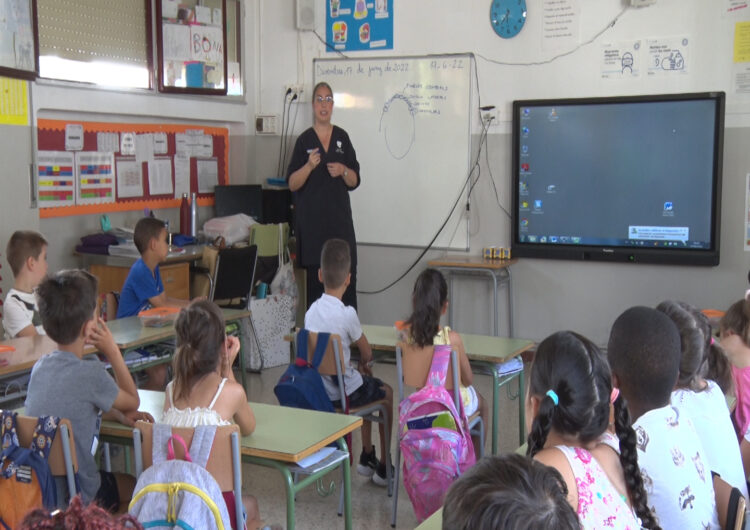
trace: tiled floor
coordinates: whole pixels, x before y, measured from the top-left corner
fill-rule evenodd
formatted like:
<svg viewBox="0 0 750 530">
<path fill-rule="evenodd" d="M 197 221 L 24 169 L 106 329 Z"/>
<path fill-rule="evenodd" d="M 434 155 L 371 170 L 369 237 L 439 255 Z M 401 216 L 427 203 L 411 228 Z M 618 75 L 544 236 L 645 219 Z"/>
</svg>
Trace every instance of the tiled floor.
<svg viewBox="0 0 750 530">
<path fill-rule="evenodd" d="M 390 529 L 392 498 L 387 497 L 386 488 L 374 485 L 370 479 L 357 474 L 354 467 L 352 473 L 352 500 L 354 529 Z M 243 468 L 243 490 L 257 497 L 263 519 L 266 523 L 286 527 L 285 491 L 281 476 L 276 470 L 245 464 Z M 343 528 L 345 522 L 337 514 L 341 473 L 336 472 L 329 475 L 337 481 L 335 494 L 325 497 L 319 496 L 314 486 L 309 487 L 296 497 L 296 528 L 301 530 Z M 513 451 L 518 445 L 518 401 L 509 401 L 505 387 L 501 388 L 499 442 L 501 451 Z M 251 402 L 277 403 L 273 388 L 286 367 L 265 369 L 261 374 L 248 374 L 249 391 L 247 396 Z M 399 485 L 399 495 L 397 528 L 411 529 L 418 525 L 403 485 Z M 377 363 L 373 369 L 374 375 L 382 379 L 396 389 L 396 364 Z M 492 396 L 491 376 L 474 375 L 475 386 L 490 404 Z M 353 438 L 355 465 L 361 450 L 361 442 L 358 431 Z M 488 428 L 487 445 L 489 451 L 491 439 Z M 510 385 L 514 392 L 517 388 L 515 382 Z M 378 443 L 374 433 L 376 448 Z"/>
</svg>

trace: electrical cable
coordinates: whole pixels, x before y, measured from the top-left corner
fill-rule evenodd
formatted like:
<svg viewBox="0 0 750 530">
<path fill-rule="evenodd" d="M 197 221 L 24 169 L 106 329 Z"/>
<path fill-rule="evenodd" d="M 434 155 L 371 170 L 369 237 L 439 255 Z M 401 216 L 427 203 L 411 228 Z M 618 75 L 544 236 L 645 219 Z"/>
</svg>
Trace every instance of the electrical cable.
<svg viewBox="0 0 750 530">
<path fill-rule="evenodd" d="M 295 107 L 294 117 L 292 121 L 291 128 L 287 127 L 287 132 L 288 140 L 291 140 L 291 136 L 293 133 L 296 122 L 299 106 L 302 103 L 298 103 Z M 288 165 L 286 146 L 287 148 L 290 144 L 288 141 L 285 147 L 283 158 L 283 165 L 282 169 Z M 289 114 L 291 114 L 291 105 L 297 97 L 296 93 L 290 103 L 290 110 Z"/>
<path fill-rule="evenodd" d="M 284 138 L 284 148 L 282 158 L 282 166 L 281 170 L 284 171 L 286 165 L 287 155 L 287 150 L 289 146 L 289 122 L 291 115 L 291 107 L 294 101 L 299 98 L 296 92 L 292 97 L 289 103 L 289 106 L 286 118 L 287 118 L 285 127 Z"/>
<path fill-rule="evenodd" d="M 284 141 L 283 136 L 283 127 L 284 119 L 286 111 L 286 101 L 289 95 L 292 91 L 290 86 L 287 90 L 284 97 L 281 123 L 282 125 L 282 135 L 280 139 L 279 150 L 277 161 L 277 167 L 276 176 L 281 176 L 281 160 L 283 141 Z"/>
</svg>

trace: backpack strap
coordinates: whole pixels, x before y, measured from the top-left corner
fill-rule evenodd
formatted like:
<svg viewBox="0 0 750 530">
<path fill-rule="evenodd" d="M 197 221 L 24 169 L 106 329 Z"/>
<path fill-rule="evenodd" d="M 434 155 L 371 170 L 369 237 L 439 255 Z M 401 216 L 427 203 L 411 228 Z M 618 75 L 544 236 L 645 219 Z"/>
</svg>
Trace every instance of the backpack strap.
<svg viewBox="0 0 750 530">
<path fill-rule="evenodd" d="M 444 387 L 447 375 L 448 366 L 450 359 L 451 345 L 434 345 L 432 361 L 427 381 L 428 385 L 433 386 Z"/>
<path fill-rule="evenodd" d="M 56 434 L 59 422 L 59 418 L 54 416 L 39 416 L 37 422 L 37 424 L 34 430 L 30 447 L 32 451 L 39 455 L 42 459 L 47 460 Z"/>
<path fill-rule="evenodd" d="M 296 353 L 296 360 L 295 364 L 300 365 L 300 361 L 303 362 L 302 366 L 306 366 L 308 362 L 307 354 L 308 348 L 308 341 L 309 331 L 305 328 L 298 330 L 297 334 Z"/>
<path fill-rule="evenodd" d="M 155 464 L 168 460 L 168 447 L 170 438 L 172 437 L 171 426 L 166 424 L 156 423 L 153 427 L 152 454 L 152 463 Z"/>
<path fill-rule="evenodd" d="M 326 348 L 327 348 L 330 338 L 331 334 L 327 332 L 318 332 L 318 338 L 315 350 L 313 354 L 312 367 L 317 370 L 321 363 L 324 357 Z"/>
<path fill-rule="evenodd" d="M 17 413 L 9 410 L 3 410 L 1 419 L 2 423 L 0 427 L 0 449 L 3 450 L 12 445 L 18 446 L 19 442 L 17 434 L 17 426 L 16 419 Z"/>
<path fill-rule="evenodd" d="M 312 363 L 308 362 L 308 343 L 309 331 L 306 329 L 300 329 L 297 333 L 297 351 L 295 364 L 298 366 L 310 366 L 317 369 L 321 364 L 330 339 L 330 333 L 326 332 L 318 332 L 318 338 L 313 356 Z"/>
<path fill-rule="evenodd" d="M 190 454 L 193 462 L 205 468 L 210 455 L 217 427 L 216 425 L 206 425 L 195 427 L 190 449 Z"/>
</svg>

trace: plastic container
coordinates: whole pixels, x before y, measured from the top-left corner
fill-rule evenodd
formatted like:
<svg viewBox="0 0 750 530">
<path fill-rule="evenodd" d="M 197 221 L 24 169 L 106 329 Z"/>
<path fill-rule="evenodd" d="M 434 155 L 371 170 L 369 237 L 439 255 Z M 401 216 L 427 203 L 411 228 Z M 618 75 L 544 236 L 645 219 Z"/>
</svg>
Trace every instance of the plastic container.
<svg viewBox="0 0 750 530">
<path fill-rule="evenodd" d="M 180 233 L 184 235 L 191 235 L 190 232 L 191 221 L 190 216 L 190 207 L 188 203 L 188 194 L 183 192 L 182 199 L 180 210 Z"/>
<path fill-rule="evenodd" d="M 190 236 L 196 237 L 197 233 L 197 195 L 194 191 L 191 196 L 191 201 L 190 205 L 191 209 L 190 220 Z"/>
<path fill-rule="evenodd" d="M 180 310 L 178 307 L 159 307 L 141 311 L 138 315 L 141 324 L 146 327 L 158 327 L 170 325 L 176 318 Z"/>
</svg>

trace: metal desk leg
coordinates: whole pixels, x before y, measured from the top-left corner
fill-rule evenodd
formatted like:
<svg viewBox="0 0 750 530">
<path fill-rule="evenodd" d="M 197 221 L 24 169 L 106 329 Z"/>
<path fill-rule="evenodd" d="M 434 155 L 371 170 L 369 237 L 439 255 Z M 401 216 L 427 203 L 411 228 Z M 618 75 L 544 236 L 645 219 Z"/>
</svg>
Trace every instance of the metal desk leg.
<svg viewBox="0 0 750 530">
<path fill-rule="evenodd" d="M 492 365 L 493 383 L 493 400 L 492 423 L 492 455 L 497 455 L 497 450 L 498 442 L 499 402 L 498 375 L 497 369 Z"/>
<path fill-rule="evenodd" d="M 350 461 L 348 456 L 343 462 L 344 489 L 345 505 L 345 526 L 346 530 L 352 530 L 352 517 L 351 494 L 351 476 Z M 340 450 L 348 452 L 348 449 L 344 438 L 339 438 L 337 442 Z"/>
<path fill-rule="evenodd" d="M 494 329 L 494 335 L 499 337 L 499 322 L 498 299 L 498 283 L 497 278 L 494 272 L 489 271 L 493 284 L 493 289 Z"/>
<path fill-rule="evenodd" d="M 525 371 L 523 368 L 518 374 L 519 384 L 518 382 L 519 393 L 518 397 L 519 401 L 519 445 L 523 445 L 525 442 L 525 431 L 526 427 L 525 422 Z"/>
<path fill-rule="evenodd" d="M 507 274 L 507 282 L 508 304 L 509 337 L 515 337 L 514 331 L 513 310 L 513 297 L 512 288 L 511 273 L 509 265 L 505 270 Z"/>
</svg>

